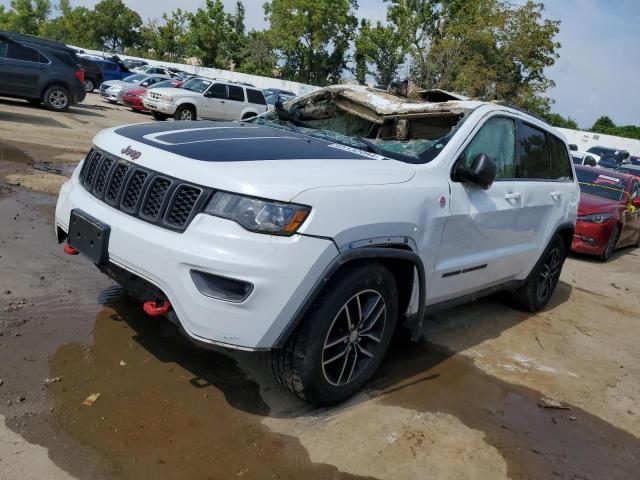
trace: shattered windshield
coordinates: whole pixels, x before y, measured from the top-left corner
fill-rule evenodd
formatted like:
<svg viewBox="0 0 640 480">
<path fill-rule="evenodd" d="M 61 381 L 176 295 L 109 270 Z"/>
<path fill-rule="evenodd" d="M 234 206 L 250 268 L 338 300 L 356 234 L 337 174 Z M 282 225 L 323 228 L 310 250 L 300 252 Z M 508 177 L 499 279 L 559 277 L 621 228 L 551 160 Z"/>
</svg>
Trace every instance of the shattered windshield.
<svg viewBox="0 0 640 480">
<path fill-rule="evenodd" d="M 442 150 L 470 112 L 459 110 L 455 112 L 444 108 L 418 109 L 412 104 L 414 111 L 393 110 L 388 114 L 379 114 L 367 103 L 360 104 L 349 98 L 341 97 L 340 92 L 325 90 L 301 100 L 296 100 L 284 103 L 277 102 L 274 109 L 250 121 L 300 133 L 409 163 L 426 163 L 434 159 Z M 406 100 L 396 99 L 396 104 L 401 105 Z"/>
</svg>

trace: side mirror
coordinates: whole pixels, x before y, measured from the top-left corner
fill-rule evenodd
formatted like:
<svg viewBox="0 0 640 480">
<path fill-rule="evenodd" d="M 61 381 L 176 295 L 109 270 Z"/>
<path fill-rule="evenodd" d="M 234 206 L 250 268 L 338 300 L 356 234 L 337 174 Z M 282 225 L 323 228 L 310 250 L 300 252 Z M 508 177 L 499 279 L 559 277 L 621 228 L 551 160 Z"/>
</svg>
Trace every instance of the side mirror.
<svg viewBox="0 0 640 480">
<path fill-rule="evenodd" d="M 633 199 L 631 203 L 632 203 L 632 205 L 636 207 L 640 207 L 640 197 L 637 197 Z"/>
<path fill-rule="evenodd" d="M 496 177 L 497 167 L 495 163 L 485 153 L 478 153 L 474 159 L 470 167 L 466 167 L 461 164 L 456 168 L 456 175 L 457 179 L 465 183 L 468 183 L 476 185 L 483 189 L 488 189 L 492 184 Z"/>
</svg>

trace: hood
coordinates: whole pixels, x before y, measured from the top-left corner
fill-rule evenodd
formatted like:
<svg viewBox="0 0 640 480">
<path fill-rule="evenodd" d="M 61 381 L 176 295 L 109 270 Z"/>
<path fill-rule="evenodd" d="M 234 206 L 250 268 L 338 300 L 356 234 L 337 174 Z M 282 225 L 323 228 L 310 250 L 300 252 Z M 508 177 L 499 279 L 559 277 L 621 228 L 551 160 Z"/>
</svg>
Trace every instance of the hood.
<svg viewBox="0 0 640 480">
<path fill-rule="evenodd" d="M 288 201 L 304 190 L 324 187 L 391 184 L 409 181 L 415 173 L 415 166 L 367 152 L 285 130 L 266 126 L 235 122 L 177 122 L 165 123 L 153 122 L 104 130 L 94 138 L 97 147 L 130 161 L 123 153 L 128 147 L 140 153 L 135 160 L 136 164 L 182 179 L 213 188 L 284 201 Z"/>
<path fill-rule="evenodd" d="M 127 84 L 126 83 L 128 82 L 124 82 L 120 80 L 110 80 L 102 83 L 101 86 L 105 86 L 105 88 L 109 88 L 115 85 Z"/>
<path fill-rule="evenodd" d="M 578 215 L 580 216 L 598 213 L 608 213 L 617 211 L 621 203 L 621 202 L 586 193 L 581 193 L 578 209 Z"/>
<path fill-rule="evenodd" d="M 134 88 L 126 89 L 126 93 L 132 95 L 139 96 L 145 93 L 147 89 L 143 87 L 132 87 Z"/>
</svg>

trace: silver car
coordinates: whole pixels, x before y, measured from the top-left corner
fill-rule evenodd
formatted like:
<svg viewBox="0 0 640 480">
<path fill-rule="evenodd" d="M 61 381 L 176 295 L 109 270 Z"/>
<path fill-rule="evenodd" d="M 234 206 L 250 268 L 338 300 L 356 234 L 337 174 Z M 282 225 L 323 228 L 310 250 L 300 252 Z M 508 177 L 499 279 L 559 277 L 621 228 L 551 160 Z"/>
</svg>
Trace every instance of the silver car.
<svg viewBox="0 0 640 480">
<path fill-rule="evenodd" d="M 121 103 L 125 92 L 133 88 L 142 87 L 148 87 L 165 80 L 170 79 L 170 76 L 158 75 L 133 74 L 122 80 L 114 80 L 103 82 L 100 87 L 100 95 L 108 101 L 112 103 Z"/>
</svg>

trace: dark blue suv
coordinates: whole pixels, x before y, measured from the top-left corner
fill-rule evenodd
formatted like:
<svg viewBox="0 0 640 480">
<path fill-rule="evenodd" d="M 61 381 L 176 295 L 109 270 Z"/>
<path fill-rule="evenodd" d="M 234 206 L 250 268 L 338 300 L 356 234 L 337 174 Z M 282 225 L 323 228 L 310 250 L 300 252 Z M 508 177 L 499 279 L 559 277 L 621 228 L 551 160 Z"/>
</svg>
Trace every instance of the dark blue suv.
<svg viewBox="0 0 640 480">
<path fill-rule="evenodd" d="M 49 109 L 57 111 L 66 111 L 70 105 L 83 101 L 86 94 L 83 84 L 84 80 L 84 71 L 80 66 L 75 51 L 63 44 L 33 37 L 9 32 L 0 31 L 0 95 L 25 99 L 35 105 L 42 103 Z"/>
</svg>

